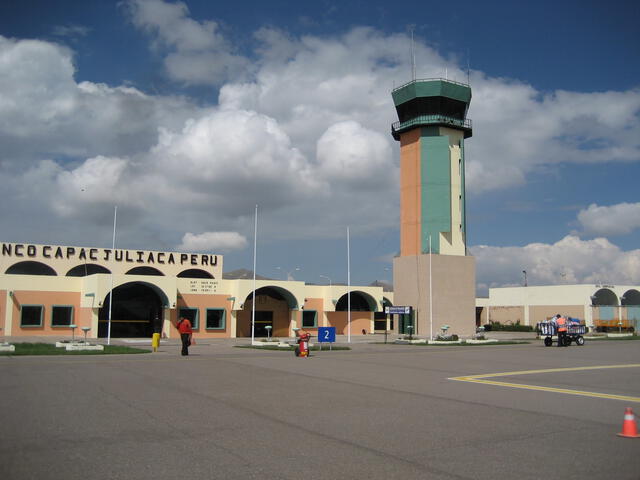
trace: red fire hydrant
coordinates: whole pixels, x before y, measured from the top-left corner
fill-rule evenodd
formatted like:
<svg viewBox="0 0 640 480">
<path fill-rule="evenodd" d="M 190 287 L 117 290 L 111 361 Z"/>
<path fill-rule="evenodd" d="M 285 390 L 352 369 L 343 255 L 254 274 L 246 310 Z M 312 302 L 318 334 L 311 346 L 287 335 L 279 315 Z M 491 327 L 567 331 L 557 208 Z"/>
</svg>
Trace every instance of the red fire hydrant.
<svg viewBox="0 0 640 480">
<path fill-rule="evenodd" d="M 309 344 L 310 334 L 306 332 L 299 332 L 299 336 L 297 340 L 298 345 L 295 350 L 295 355 L 302 357 L 309 357 Z"/>
</svg>

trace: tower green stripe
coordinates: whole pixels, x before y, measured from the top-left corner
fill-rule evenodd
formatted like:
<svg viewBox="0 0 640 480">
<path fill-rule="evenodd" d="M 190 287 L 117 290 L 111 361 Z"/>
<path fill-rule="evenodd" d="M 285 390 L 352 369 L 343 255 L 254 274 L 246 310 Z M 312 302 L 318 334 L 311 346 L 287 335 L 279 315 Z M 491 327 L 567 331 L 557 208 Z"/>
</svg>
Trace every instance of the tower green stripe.
<svg viewBox="0 0 640 480">
<path fill-rule="evenodd" d="M 439 232 L 451 232 L 451 191 L 450 187 L 451 177 L 449 142 L 448 136 L 427 136 L 430 132 L 424 131 L 421 140 L 421 179 L 422 185 L 421 212 L 421 248 L 424 253 L 429 252 L 429 236 L 431 236 L 431 247 L 433 253 L 440 253 Z"/>
</svg>

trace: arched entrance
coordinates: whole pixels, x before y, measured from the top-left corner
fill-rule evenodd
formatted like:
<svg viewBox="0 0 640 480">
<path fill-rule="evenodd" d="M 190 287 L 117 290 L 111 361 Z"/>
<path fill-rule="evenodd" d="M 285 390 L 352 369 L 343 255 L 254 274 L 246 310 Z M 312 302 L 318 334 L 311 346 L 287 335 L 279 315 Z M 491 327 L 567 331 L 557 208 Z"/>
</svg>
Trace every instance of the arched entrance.
<svg viewBox="0 0 640 480">
<path fill-rule="evenodd" d="M 361 291 L 353 291 L 341 296 L 336 303 L 335 312 L 331 312 L 327 315 L 330 325 L 336 327 L 337 334 L 347 335 L 350 329 L 351 335 L 358 335 L 371 333 L 374 327 L 373 314 L 376 310 L 377 301 L 370 295 Z"/>
<path fill-rule="evenodd" d="M 638 332 L 640 325 L 640 292 L 635 289 L 627 290 L 620 299 L 622 305 L 626 311 L 626 320 L 629 326 L 633 327 L 634 331 Z"/>
<path fill-rule="evenodd" d="M 618 303 L 618 299 L 615 293 L 611 290 L 607 288 L 601 288 L 591 296 L 591 300 L 593 309 L 593 322 L 597 329 L 605 331 L 609 328 L 617 326 L 618 320 L 616 313 Z"/>
<path fill-rule="evenodd" d="M 163 306 L 167 304 L 167 300 L 159 289 L 152 285 L 140 282 L 132 282 L 113 288 L 114 303 L 111 312 L 111 338 L 150 338 L 154 332 L 160 332 L 162 328 Z M 107 337 L 108 331 L 109 305 L 111 298 L 110 293 L 106 298 L 99 312 L 98 336 L 102 338 Z"/>
<path fill-rule="evenodd" d="M 291 311 L 298 311 L 298 304 L 294 295 L 286 289 L 274 286 L 258 288 L 255 293 L 255 320 L 254 337 L 288 337 L 290 332 L 291 318 Z M 237 313 L 237 337 L 251 337 L 251 329 L 253 298 L 253 293 L 250 293 L 243 302 L 242 310 Z M 269 335 L 267 326 L 271 327 Z"/>
</svg>

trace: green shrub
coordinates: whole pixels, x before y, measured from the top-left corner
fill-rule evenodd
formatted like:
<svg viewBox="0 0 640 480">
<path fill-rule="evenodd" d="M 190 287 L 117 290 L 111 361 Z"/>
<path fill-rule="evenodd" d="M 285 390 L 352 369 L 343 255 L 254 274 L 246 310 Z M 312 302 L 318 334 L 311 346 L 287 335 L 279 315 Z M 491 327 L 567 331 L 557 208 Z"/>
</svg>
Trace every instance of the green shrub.
<svg viewBox="0 0 640 480">
<path fill-rule="evenodd" d="M 514 324 L 502 324 L 499 322 L 492 322 L 485 326 L 485 331 L 500 331 L 523 332 L 529 332 L 534 331 L 534 327 L 525 325 L 521 325 L 518 321 Z"/>
</svg>

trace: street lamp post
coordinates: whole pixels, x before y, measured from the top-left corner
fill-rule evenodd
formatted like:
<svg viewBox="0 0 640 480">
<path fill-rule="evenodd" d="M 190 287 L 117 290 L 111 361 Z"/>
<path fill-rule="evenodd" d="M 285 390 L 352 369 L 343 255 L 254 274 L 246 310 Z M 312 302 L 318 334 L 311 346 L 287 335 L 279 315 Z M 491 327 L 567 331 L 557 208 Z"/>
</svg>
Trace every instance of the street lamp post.
<svg viewBox="0 0 640 480">
<path fill-rule="evenodd" d="M 618 323 L 619 329 L 619 333 L 621 333 L 622 321 L 622 311 L 623 301 L 627 299 L 623 296 L 620 297 L 619 314 L 619 318 Z"/>
<path fill-rule="evenodd" d="M 291 271 L 287 273 L 287 281 L 291 281 L 295 280 L 292 275 L 293 272 L 295 271 L 299 271 L 301 270 L 298 266 Z"/>
<path fill-rule="evenodd" d="M 287 274 L 285 280 L 287 281 L 291 281 L 295 280 L 292 275 L 293 272 L 302 270 L 299 268 L 301 267 L 296 267 L 292 270 L 287 272 Z M 284 272 L 284 270 L 279 266 L 275 267 L 276 270 L 280 270 Z"/>
<path fill-rule="evenodd" d="M 329 286 L 331 289 L 332 285 L 332 281 L 330 277 L 323 275 L 319 275 L 320 277 L 325 278 L 329 281 Z"/>
<path fill-rule="evenodd" d="M 528 271 L 524 270 L 522 272 L 524 275 L 524 286 L 527 287 L 527 272 Z"/>
</svg>

